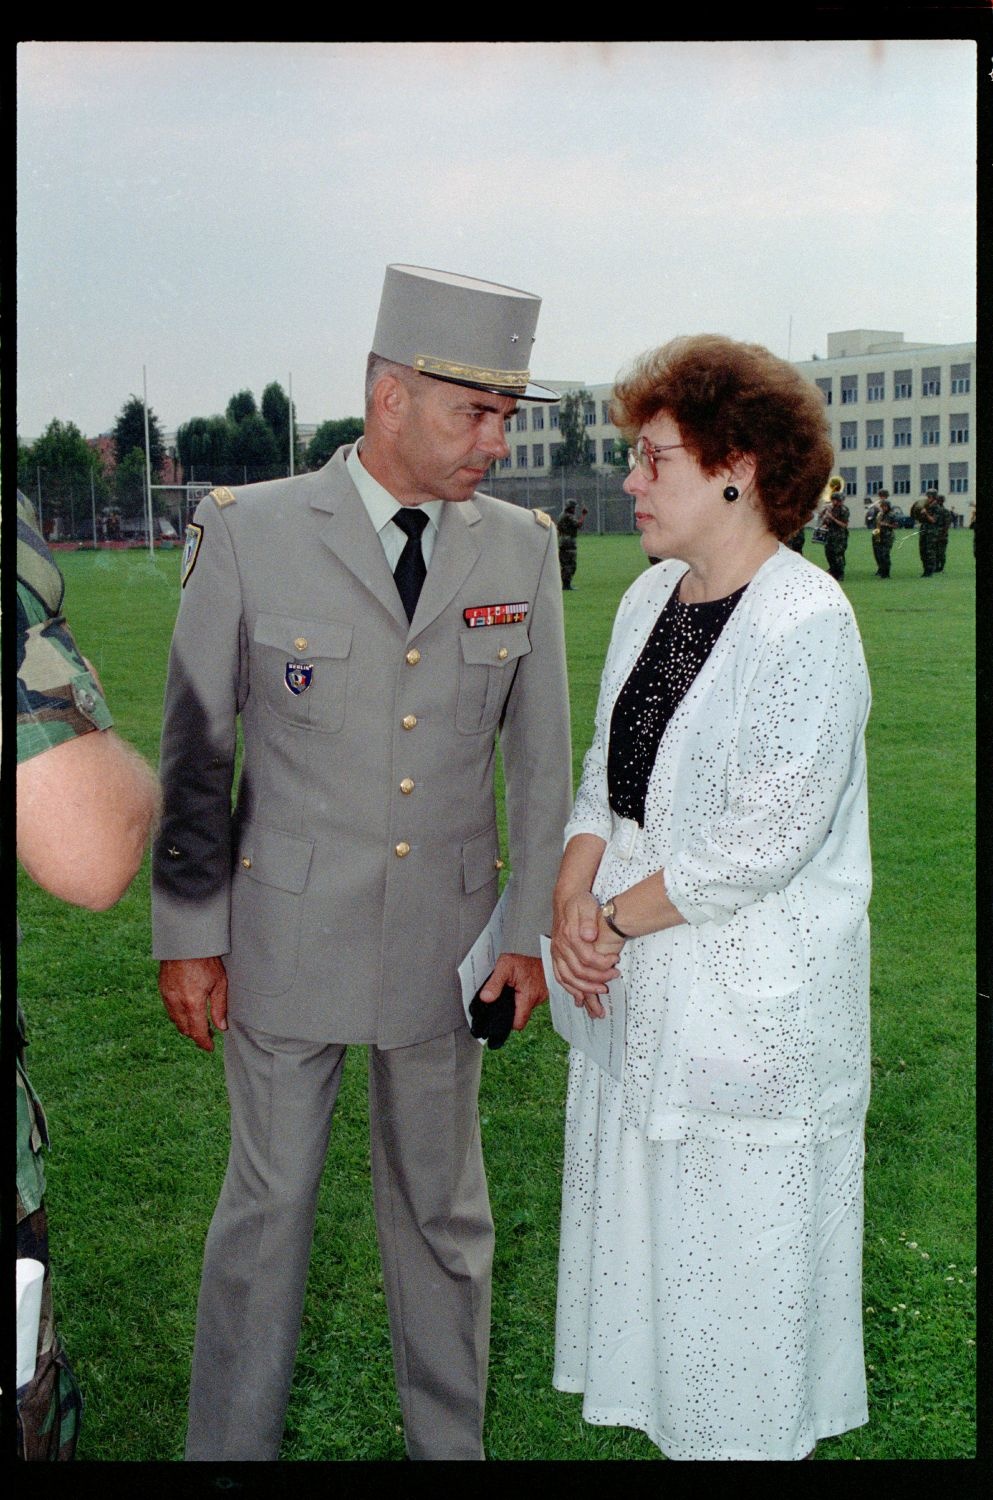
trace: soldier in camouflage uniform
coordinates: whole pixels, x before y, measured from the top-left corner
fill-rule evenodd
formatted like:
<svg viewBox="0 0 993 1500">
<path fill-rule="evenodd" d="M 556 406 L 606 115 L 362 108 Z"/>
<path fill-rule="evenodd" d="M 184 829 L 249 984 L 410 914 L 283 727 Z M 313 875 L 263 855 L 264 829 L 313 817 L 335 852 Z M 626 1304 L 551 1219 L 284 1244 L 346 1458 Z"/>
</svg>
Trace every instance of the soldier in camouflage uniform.
<svg viewBox="0 0 993 1500">
<path fill-rule="evenodd" d="M 826 530 L 825 553 L 829 573 L 839 582 L 843 580 L 848 539 L 849 510 L 843 501 L 843 492 L 838 490 L 832 495 L 830 504 L 823 514 L 823 520 Z"/>
<path fill-rule="evenodd" d="M 18 492 L 17 503 L 17 758 L 19 764 L 75 736 L 111 726 L 112 719 L 100 690 L 79 653 L 62 613 L 63 579 L 39 530 L 29 501 Z M 16 1096 L 17 1257 L 39 1260 L 45 1267 L 34 1379 L 17 1391 L 17 1452 L 19 1458 L 68 1460 L 74 1456 L 82 1404 L 79 1386 L 63 1351 L 54 1325 L 44 1195 L 45 1180 L 41 1152 L 49 1142 L 44 1113 L 26 1072 L 23 1058 L 27 1042 L 21 1005 L 17 1005 Z"/>
<path fill-rule="evenodd" d="M 938 522 L 934 541 L 935 571 L 940 573 L 945 569 L 948 535 L 952 522 L 952 514 L 945 504 L 945 496 L 938 494 L 936 511 Z"/>
<path fill-rule="evenodd" d="M 563 511 L 556 524 L 558 533 L 558 551 L 562 586 L 563 590 L 571 590 L 577 564 L 577 536 L 588 512 L 584 509 L 581 516 L 577 517 L 577 501 L 570 500 L 565 503 Z"/>
<path fill-rule="evenodd" d="M 941 519 L 939 511 L 939 498 L 936 491 L 928 491 L 925 498 L 918 511 L 919 535 L 919 549 L 922 568 L 922 577 L 933 576 L 937 570 L 936 544 L 941 525 Z"/>
<path fill-rule="evenodd" d="M 891 559 L 896 523 L 892 513 L 892 506 L 884 491 L 880 498 L 875 517 L 875 527 L 872 534 L 872 545 L 874 557 L 877 563 L 877 577 L 890 578 Z"/>
</svg>

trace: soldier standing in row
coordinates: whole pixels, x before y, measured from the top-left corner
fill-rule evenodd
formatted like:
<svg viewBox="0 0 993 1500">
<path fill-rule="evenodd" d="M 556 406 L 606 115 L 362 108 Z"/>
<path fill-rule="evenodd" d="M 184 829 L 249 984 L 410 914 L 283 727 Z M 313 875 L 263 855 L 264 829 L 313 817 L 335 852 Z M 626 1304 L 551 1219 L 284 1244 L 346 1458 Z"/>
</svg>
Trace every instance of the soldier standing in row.
<svg viewBox="0 0 993 1500">
<path fill-rule="evenodd" d="M 890 578 L 891 559 L 896 521 L 893 516 L 891 504 L 886 491 L 881 491 L 876 511 L 875 524 L 872 534 L 873 553 L 877 564 L 876 576 L 883 578 Z"/>
<path fill-rule="evenodd" d="M 937 498 L 937 508 L 936 512 L 938 523 L 936 531 L 934 544 L 935 562 L 935 571 L 939 573 L 944 571 L 945 567 L 949 530 L 952 523 L 952 514 L 945 504 L 945 497 L 939 494 Z"/>
<path fill-rule="evenodd" d="M 942 523 L 939 507 L 939 497 L 937 491 L 929 490 L 924 499 L 919 505 L 917 517 L 919 528 L 919 551 L 922 568 L 922 577 L 933 576 L 937 570 L 937 539 Z"/>
<path fill-rule="evenodd" d="M 822 513 L 821 520 L 826 529 L 825 553 L 829 573 L 839 582 L 843 581 L 845 572 L 845 562 L 849 536 L 849 510 L 844 501 L 844 495 L 840 480 L 833 479 L 830 484 L 838 486 L 832 490 L 829 506 Z"/>
<path fill-rule="evenodd" d="M 561 581 L 563 590 L 572 590 L 572 582 L 577 566 L 577 537 L 588 513 L 585 506 L 581 514 L 577 516 L 577 503 L 573 498 L 565 502 L 562 514 L 557 521 L 558 547 Z"/>
</svg>

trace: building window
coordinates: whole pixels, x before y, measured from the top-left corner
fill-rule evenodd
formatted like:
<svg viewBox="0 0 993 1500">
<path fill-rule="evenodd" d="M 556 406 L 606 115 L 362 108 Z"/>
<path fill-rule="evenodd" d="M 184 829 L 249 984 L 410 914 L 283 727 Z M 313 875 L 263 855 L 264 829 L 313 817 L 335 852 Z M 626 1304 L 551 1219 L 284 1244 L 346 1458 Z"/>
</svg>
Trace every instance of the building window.
<svg viewBox="0 0 993 1500">
<path fill-rule="evenodd" d="M 555 466 L 556 456 L 562 448 L 562 443 L 552 443 L 549 447 L 549 460 L 550 466 Z"/>
<path fill-rule="evenodd" d="M 552 407 L 550 414 L 550 420 L 549 424 L 551 429 L 559 429 L 559 410 L 557 405 Z"/>
<path fill-rule="evenodd" d="M 892 472 L 892 489 L 894 495 L 910 495 L 910 465 L 894 465 Z"/>
<path fill-rule="evenodd" d="M 499 466 L 501 470 L 506 470 L 511 468 L 512 462 L 511 457 L 509 456 L 502 458 L 499 462 Z"/>
<path fill-rule="evenodd" d="M 511 421 L 510 417 L 505 418 L 504 426 L 505 432 L 511 432 Z"/>
<path fill-rule="evenodd" d="M 912 426 L 910 418 L 899 418 L 893 420 L 893 447 L 912 447 Z"/>
<path fill-rule="evenodd" d="M 938 464 L 921 464 L 919 474 L 919 492 L 923 494 L 930 490 L 938 490 Z"/>
<path fill-rule="evenodd" d="M 536 468 L 541 468 L 545 466 L 544 453 L 544 444 L 534 444 L 532 447 L 532 466 Z"/>
<path fill-rule="evenodd" d="M 853 421 L 845 421 L 840 423 L 840 449 L 844 451 L 856 450 L 857 446 L 857 423 Z"/>
<path fill-rule="evenodd" d="M 841 376 L 841 404 L 855 404 L 858 399 L 858 379 L 857 375 Z"/>
<path fill-rule="evenodd" d="M 867 377 L 867 402 L 883 401 L 885 395 L 884 382 L 884 376 L 881 371 L 880 373 L 870 374 Z"/>
<path fill-rule="evenodd" d="M 515 420 L 515 427 L 518 432 L 522 432 L 527 430 L 527 408 L 523 408 L 516 413 Z"/>
<path fill-rule="evenodd" d="M 855 496 L 857 492 L 857 470 L 853 468 L 840 467 L 839 472 L 839 476 L 844 480 L 844 492 L 847 497 Z"/>
<path fill-rule="evenodd" d="M 876 495 L 883 486 L 883 472 L 881 466 L 867 466 L 866 471 L 866 494 L 870 496 Z"/>
<path fill-rule="evenodd" d="M 968 494 L 968 465 L 964 463 L 950 463 L 949 468 L 949 492 L 953 494 Z"/>
<path fill-rule="evenodd" d="M 895 399 L 910 399 L 912 395 L 912 372 L 908 370 L 894 371 L 894 387 L 893 394 Z"/>
<path fill-rule="evenodd" d="M 921 393 L 923 397 L 935 397 L 941 395 L 940 372 L 940 367 L 930 367 L 922 370 L 922 384 Z"/>
<path fill-rule="evenodd" d="M 881 449 L 884 445 L 883 420 L 872 420 L 866 422 L 866 448 L 871 449 Z"/>
<path fill-rule="evenodd" d="M 521 444 L 517 446 L 516 455 L 518 468 L 527 468 L 528 464 L 528 453 L 526 444 Z"/>
<path fill-rule="evenodd" d="M 610 425 L 610 400 L 601 400 L 601 421 L 602 425 Z"/>
<path fill-rule="evenodd" d="M 969 440 L 969 423 L 968 414 L 958 414 L 950 416 L 950 444 L 955 445 L 967 444 Z"/>
<path fill-rule="evenodd" d="M 939 418 L 935 416 L 921 418 L 921 446 L 936 446 L 940 444 Z"/>
<path fill-rule="evenodd" d="M 815 384 L 822 394 L 826 406 L 832 405 L 832 382 L 830 378 L 819 378 L 815 380 Z"/>
<path fill-rule="evenodd" d="M 967 364 L 951 365 L 950 375 L 951 383 L 950 389 L 952 394 L 965 394 L 971 392 L 971 367 Z"/>
<path fill-rule="evenodd" d="M 532 411 L 532 428 L 536 431 L 544 429 L 544 409 L 536 406 Z"/>
<path fill-rule="evenodd" d="M 588 426 L 595 425 L 596 421 L 596 407 L 594 402 L 584 403 L 583 414 L 584 425 Z"/>
<path fill-rule="evenodd" d="M 613 466 L 614 456 L 615 440 L 611 438 L 606 438 L 602 440 L 602 463 Z"/>
</svg>

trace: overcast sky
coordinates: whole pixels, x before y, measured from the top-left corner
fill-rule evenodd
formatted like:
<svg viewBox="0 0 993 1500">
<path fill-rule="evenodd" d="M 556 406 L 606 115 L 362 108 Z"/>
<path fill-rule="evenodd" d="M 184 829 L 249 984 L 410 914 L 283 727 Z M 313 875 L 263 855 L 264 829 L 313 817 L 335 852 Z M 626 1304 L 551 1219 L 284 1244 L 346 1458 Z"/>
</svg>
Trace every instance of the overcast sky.
<svg viewBox="0 0 993 1500">
<path fill-rule="evenodd" d="M 975 337 L 976 42 L 932 39 L 876 42 L 444 43 L 34 42 L 18 46 L 18 433 L 32 441 L 53 417 L 74 421 L 87 436 L 108 430 L 147 368 L 148 401 L 166 432 L 193 416 L 221 412 L 234 391 L 290 381 L 300 422 L 360 414 L 364 366 L 387 262 L 415 263 L 507 283 L 543 297 L 531 368 L 536 379 L 608 382 L 637 353 L 679 333 L 713 331 L 760 342 L 795 360 L 826 354 L 826 333 L 860 326 L 903 331 L 908 340 L 947 343 Z"/>
</svg>

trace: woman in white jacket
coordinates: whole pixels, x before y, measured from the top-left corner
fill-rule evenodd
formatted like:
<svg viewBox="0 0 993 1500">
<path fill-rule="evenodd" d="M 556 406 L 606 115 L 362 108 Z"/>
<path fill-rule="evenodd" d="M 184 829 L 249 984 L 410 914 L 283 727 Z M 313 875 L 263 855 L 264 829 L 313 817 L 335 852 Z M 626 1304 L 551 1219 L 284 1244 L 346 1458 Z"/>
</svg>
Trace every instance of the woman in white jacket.
<svg viewBox="0 0 993 1500">
<path fill-rule="evenodd" d="M 812 515 L 833 461 L 820 392 L 765 349 L 707 335 L 678 340 L 642 357 L 615 389 L 614 421 L 635 445 L 627 482 L 646 553 L 664 560 L 641 574 L 621 601 L 604 670 L 593 743 L 586 757 L 556 890 L 552 953 L 557 979 L 597 1018 L 608 981 L 620 972 L 628 992 L 624 1065 L 619 1083 L 578 1050 L 570 1058 L 554 1385 L 583 1393 L 587 1421 L 640 1428 L 672 1459 L 801 1460 L 824 1438 L 867 1421 L 861 1314 L 863 1128 L 869 1090 L 868 845 L 864 741 L 870 693 L 858 629 L 842 589 L 823 571 L 781 543 Z"/>
</svg>

